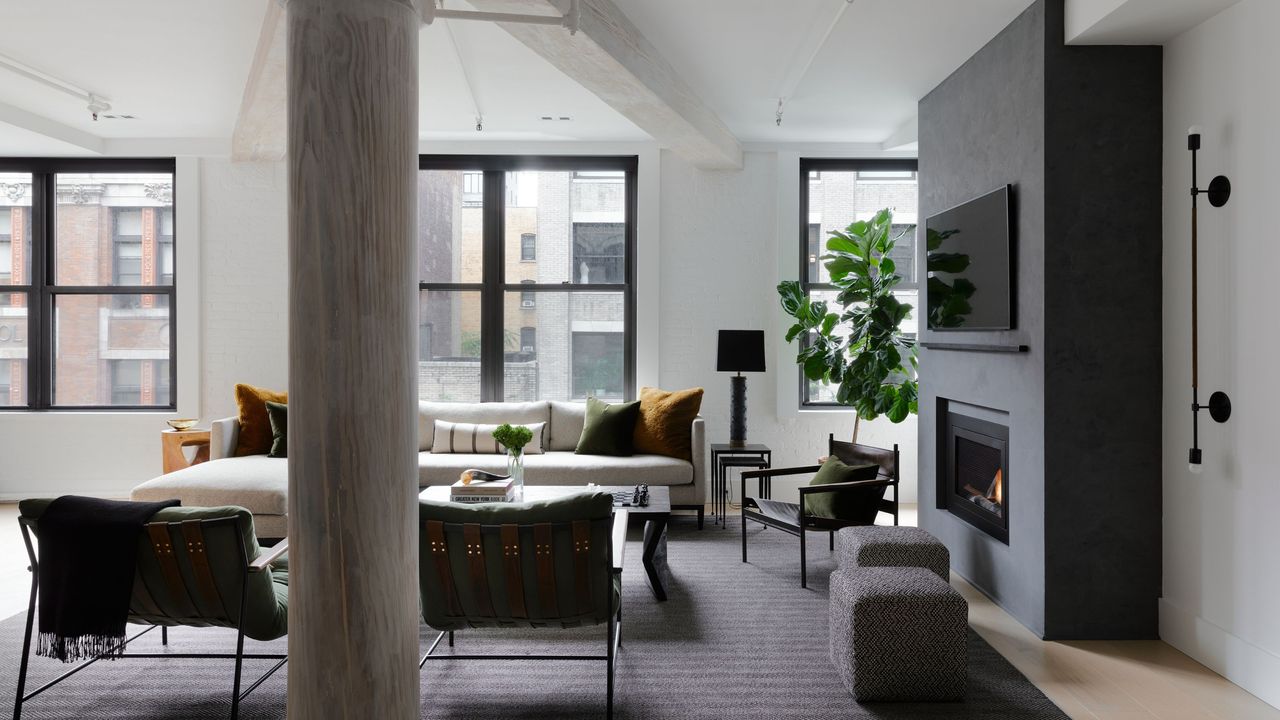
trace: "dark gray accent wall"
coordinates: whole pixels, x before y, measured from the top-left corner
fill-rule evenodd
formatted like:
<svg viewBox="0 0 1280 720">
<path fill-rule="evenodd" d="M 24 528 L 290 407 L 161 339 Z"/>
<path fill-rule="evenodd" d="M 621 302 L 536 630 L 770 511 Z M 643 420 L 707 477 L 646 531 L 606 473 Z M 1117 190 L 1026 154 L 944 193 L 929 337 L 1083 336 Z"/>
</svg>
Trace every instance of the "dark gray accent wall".
<svg viewBox="0 0 1280 720">
<path fill-rule="evenodd" d="M 1160 573 L 1161 245 L 1161 52 L 1159 47 L 1064 47 L 1062 0 L 1039 0 L 919 103 L 921 216 L 927 217 L 1006 183 L 1013 185 L 1016 238 L 1016 329 L 1002 332 L 922 332 L 925 341 L 1027 345 L 1027 354 L 986 354 L 925 349 L 921 351 L 920 523 L 950 547 L 954 569 L 1046 639 L 1156 637 Z M 936 506 L 938 400 L 943 398 L 1006 412 L 1010 427 L 1010 542 L 1006 546 Z"/>
</svg>

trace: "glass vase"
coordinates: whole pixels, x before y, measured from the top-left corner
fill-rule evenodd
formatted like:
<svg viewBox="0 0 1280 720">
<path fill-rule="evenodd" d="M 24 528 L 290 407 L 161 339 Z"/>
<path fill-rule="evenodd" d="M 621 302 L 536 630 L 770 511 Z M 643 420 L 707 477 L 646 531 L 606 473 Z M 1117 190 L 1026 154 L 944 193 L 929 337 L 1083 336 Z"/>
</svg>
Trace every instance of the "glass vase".
<svg viewBox="0 0 1280 720">
<path fill-rule="evenodd" d="M 519 450 L 508 450 L 508 474 L 512 478 L 514 489 L 514 501 L 521 502 L 524 498 L 524 472 L 523 453 Z"/>
</svg>

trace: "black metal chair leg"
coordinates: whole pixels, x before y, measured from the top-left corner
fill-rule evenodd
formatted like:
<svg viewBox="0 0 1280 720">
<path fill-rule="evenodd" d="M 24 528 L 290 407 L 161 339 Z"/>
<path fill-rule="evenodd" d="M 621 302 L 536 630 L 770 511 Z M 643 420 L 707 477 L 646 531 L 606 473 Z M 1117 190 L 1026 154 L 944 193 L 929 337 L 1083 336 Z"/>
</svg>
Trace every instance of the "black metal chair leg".
<svg viewBox="0 0 1280 720">
<path fill-rule="evenodd" d="M 607 649 L 607 719 L 612 720 L 613 714 L 614 678 L 615 655 L 614 650 L 614 639 L 617 632 L 617 622 L 616 618 L 611 618 L 608 626 Z"/>
<path fill-rule="evenodd" d="M 802 589 L 807 588 L 806 547 L 805 532 L 802 518 L 799 534 L 800 542 L 801 585 Z"/>
<path fill-rule="evenodd" d="M 834 550 L 834 531 L 829 531 L 829 550 L 833 552 Z"/>
<path fill-rule="evenodd" d="M 167 646 L 168 644 L 168 626 L 161 626 L 161 637 L 162 645 Z"/>
<path fill-rule="evenodd" d="M 448 631 L 448 645 L 453 648 L 454 645 L 454 631 Z"/>
<path fill-rule="evenodd" d="M 745 503 L 745 499 L 741 517 L 742 523 L 742 562 L 747 563 L 747 539 L 746 535 L 747 527 L 747 521 Z"/>
<path fill-rule="evenodd" d="M 231 712 L 230 716 L 231 720 L 237 720 L 240 697 L 240 691 L 242 671 L 243 649 L 244 639 L 243 630 L 238 631 L 233 687 L 233 694 Z"/>
<path fill-rule="evenodd" d="M 38 574 L 34 565 L 31 569 L 32 575 L 32 582 L 28 610 L 25 625 L 25 632 L 18 679 L 13 719 L 20 720 L 25 691 L 25 686 L 35 611 L 35 604 L 37 596 Z"/>
<path fill-rule="evenodd" d="M 703 505 L 699 505 L 697 510 L 698 524 L 698 529 L 701 530 L 704 528 L 704 516 L 705 508 Z"/>
</svg>

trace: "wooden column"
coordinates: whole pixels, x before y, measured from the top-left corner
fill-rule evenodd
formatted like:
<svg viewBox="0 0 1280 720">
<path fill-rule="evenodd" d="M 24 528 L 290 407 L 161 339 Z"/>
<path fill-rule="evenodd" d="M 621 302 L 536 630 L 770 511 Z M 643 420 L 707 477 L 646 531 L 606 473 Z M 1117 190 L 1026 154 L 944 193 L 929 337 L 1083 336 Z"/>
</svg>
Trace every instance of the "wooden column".
<svg viewBox="0 0 1280 720">
<path fill-rule="evenodd" d="M 418 18 L 409 0 L 287 0 L 290 338 L 289 363 L 289 486 L 290 586 L 288 712 L 290 718 L 417 718 L 419 714 L 417 562 L 416 197 L 418 126 Z"/>
</svg>

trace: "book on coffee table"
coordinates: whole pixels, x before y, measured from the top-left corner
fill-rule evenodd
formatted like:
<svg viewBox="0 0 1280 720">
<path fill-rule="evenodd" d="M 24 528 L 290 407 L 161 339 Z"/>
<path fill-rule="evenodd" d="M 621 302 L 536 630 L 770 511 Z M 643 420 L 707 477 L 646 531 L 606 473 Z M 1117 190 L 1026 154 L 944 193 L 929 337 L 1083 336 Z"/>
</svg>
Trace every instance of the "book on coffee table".
<svg viewBox="0 0 1280 720">
<path fill-rule="evenodd" d="M 511 502 L 514 498 L 514 481 L 509 477 L 490 480 L 476 480 L 466 483 L 462 480 L 455 482 L 450 488 L 450 500 L 457 502 L 477 503 L 490 502 Z"/>
</svg>

